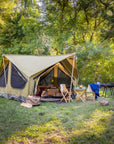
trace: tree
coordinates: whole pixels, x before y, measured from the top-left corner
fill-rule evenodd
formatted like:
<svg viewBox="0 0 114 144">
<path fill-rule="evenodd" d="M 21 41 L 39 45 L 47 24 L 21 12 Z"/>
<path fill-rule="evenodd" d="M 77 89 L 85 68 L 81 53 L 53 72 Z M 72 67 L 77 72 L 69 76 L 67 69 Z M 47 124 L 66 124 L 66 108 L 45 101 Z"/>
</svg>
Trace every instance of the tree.
<svg viewBox="0 0 114 144">
<path fill-rule="evenodd" d="M 50 0 L 50 2 L 48 1 L 43 2 L 45 6 L 44 23 L 46 23 L 46 34 L 50 36 L 51 38 L 51 49 L 57 54 L 76 52 L 77 54 L 79 76 L 84 77 L 84 79 L 87 74 L 85 71 L 88 71 L 88 74 L 92 71 L 93 71 L 92 76 L 93 77 L 98 77 L 95 70 L 97 67 L 97 63 L 103 59 L 110 57 L 110 62 L 112 59 L 112 55 L 110 54 L 114 51 L 112 50 L 113 44 L 112 46 L 113 38 L 112 36 L 113 32 L 113 13 L 112 0 L 107 1 L 95 0 L 96 1 L 90 0 L 79 0 L 75 1 L 75 0 L 70 1 L 66 0 L 60 0 L 56 1 L 54 0 Z M 93 66 L 90 65 L 95 65 L 93 69 Z M 92 80 L 95 81 L 95 79 Z"/>
<path fill-rule="evenodd" d="M 112 0 L 66 0 L 42 0 L 42 6 L 39 7 L 38 1 L 28 0 L 18 0 L 12 1 L 5 0 L 4 2 L 0 2 L 0 22 L 1 20 L 0 29 L 0 43 L 1 53 L 27 54 L 36 54 L 41 55 L 46 54 L 44 55 L 51 54 L 56 55 L 69 53 L 76 52 L 78 57 L 77 62 L 78 68 L 78 72 L 80 79 L 82 82 L 86 81 L 86 76 L 91 77 L 87 79 L 89 79 L 95 82 L 99 78 L 105 82 L 111 80 L 107 73 L 112 73 L 110 69 L 111 69 L 113 64 L 112 59 L 113 55 L 113 34 L 114 30 L 113 13 L 113 9 Z M 106 75 L 107 79 L 103 79 L 101 67 Z M 106 65 L 101 65 L 104 61 Z"/>
<path fill-rule="evenodd" d="M 42 23 L 40 22 L 40 18 L 39 7 L 36 2 L 36 1 L 21 0 L 21 1 L 18 0 L 14 2 L 12 1 L 11 0 L 12 5 L 12 9 L 10 6 L 10 3 L 8 6 L 8 1 L 5 1 L 2 6 L 5 6 L 1 9 L 4 11 L 2 15 L 0 16 L 4 18 L 4 25 L 1 25 L 0 43 L 0 47 L 2 47 L 2 52 L 0 53 L 19 54 L 36 54 L 40 53 L 41 54 L 46 53 L 47 47 L 46 46 L 43 42 L 44 42 L 43 39 L 44 37 L 42 29 Z M 7 4 L 7 8 L 6 6 Z M 47 52 L 48 54 L 48 51 Z"/>
</svg>

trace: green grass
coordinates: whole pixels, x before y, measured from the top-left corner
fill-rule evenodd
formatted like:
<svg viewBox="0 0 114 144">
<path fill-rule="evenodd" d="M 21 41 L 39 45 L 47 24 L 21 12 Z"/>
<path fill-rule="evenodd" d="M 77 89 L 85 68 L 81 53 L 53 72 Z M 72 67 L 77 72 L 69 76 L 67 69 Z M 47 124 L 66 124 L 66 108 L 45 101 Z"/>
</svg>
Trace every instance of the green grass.
<svg viewBox="0 0 114 144">
<path fill-rule="evenodd" d="M 41 104 L 40 106 L 37 106 L 30 109 L 25 108 L 20 106 L 20 103 L 18 102 L 2 98 L 0 98 L 0 143 L 3 144 L 33 144 L 31 143 L 42 144 L 83 144 L 87 143 L 88 144 L 113 144 L 114 142 L 113 133 L 114 135 L 114 111 L 113 113 L 114 107 L 114 101 L 113 97 L 111 97 L 109 91 L 108 94 L 108 98 L 99 98 L 99 100 L 95 102 L 91 101 L 84 103 L 80 101 L 76 102 L 74 101 L 70 103 L 63 103 L 59 104 L 46 102 Z M 98 102 L 105 99 L 109 101 L 109 105 L 107 106 L 101 106 Z"/>
</svg>

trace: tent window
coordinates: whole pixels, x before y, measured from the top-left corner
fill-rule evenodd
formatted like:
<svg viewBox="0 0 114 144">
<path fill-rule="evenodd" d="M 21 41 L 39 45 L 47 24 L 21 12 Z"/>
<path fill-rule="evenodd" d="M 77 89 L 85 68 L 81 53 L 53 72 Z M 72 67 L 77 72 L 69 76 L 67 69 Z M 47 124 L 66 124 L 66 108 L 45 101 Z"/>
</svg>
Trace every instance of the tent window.
<svg viewBox="0 0 114 144">
<path fill-rule="evenodd" d="M 41 79 L 39 83 L 39 85 L 47 86 L 47 85 L 55 83 L 54 82 L 54 70 L 51 70 L 48 74 L 43 76 L 42 78 L 41 76 Z"/>
<path fill-rule="evenodd" d="M 64 72 L 59 69 L 58 70 L 58 78 L 57 79 L 58 85 L 62 84 L 66 84 L 66 88 L 67 86 L 69 89 L 70 86 L 71 78 L 64 73 Z"/>
<path fill-rule="evenodd" d="M 0 87 L 6 87 L 6 84 L 8 80 L 8 64 L 6 68 L 5 69 L 6 74 L 5 72 L 6 76 L 6 83 L 5 80 L 4 70 L 3 69 L 0 75 Z"/>
<path fill-rule="evenodd" d="M 23 89 L 25 87 L 27 80 L 19 70 L 16 66 L 12 64 L 11 69 L 11 86 L 14 88 Z"/>
</svg>

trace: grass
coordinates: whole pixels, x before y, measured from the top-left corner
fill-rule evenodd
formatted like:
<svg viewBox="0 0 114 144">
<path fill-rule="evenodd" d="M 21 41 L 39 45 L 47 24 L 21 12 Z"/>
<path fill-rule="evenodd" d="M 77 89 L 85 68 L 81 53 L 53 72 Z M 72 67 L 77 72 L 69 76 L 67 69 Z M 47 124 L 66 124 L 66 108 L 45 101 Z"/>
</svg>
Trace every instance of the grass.
<svg viewBox="0 0 114 144">
<path fill-rule="evenodd" d="M 30 109 L 29 109 L 22 107 L 21 107 L 19 102 L 6 99 L 2 98 L 0 98 L 0 143 L 3 144 L 34 144 L 32 143 L 41 144 L 61 144 L 81 144 L 85 143 L 90 144 L 113 144 L 114 142 L 113 133 L 114 135 L 114 113 L 113 111 L 114 101 L 113 97 L 110 96 L 110 93 L 108 93 L 108 98 L 99 98 L 99 101 L 95 102 L 90 101 L 86 103 L 82 103 L 81 101 L 76 102 L 74 101 L 71 103 L 63 103 L 59 104 L 46 102 L 40 104 L 42 105 L 34 107 Z M 102 100 L 105 99 L 109 101 L 109 105 L 107 106 L 101 106 L 98 102 Z"/>
</svg>

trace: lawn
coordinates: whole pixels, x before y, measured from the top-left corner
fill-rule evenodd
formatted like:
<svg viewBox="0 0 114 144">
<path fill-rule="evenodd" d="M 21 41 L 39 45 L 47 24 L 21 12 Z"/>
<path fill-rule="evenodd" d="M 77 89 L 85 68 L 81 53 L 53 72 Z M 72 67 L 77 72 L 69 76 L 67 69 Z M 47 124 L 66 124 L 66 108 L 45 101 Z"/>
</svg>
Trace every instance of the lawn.
<svg viewBox="0 0 114 144">
<path fill-rule="evenodd" d="M 20 102 L 10 100 L 3 98 L 0 97 L 0 143 L 3 144 L 59 144 L 96 144 L 113 144 L 114 142 L 113 133 L 114 135 L 114 98 L 110 96 L 109 92 L 107 98 L 100 97 L 99 100 L 94 102 L 92 100 L 87 102 L 88 103 L 84 103 L 80 101 L 76 102 L 74 101 L 70 103 L 62 103 L 60 104 L 48 102 L 41 103 L 40 106 L 36 106 L 30 109 L 25 108 L 20 106 Z M 109 101 L 109 105 L 107 106 L 100 106 L 99 101 L 104 100 L 104 99 Z"/>
</svg>

